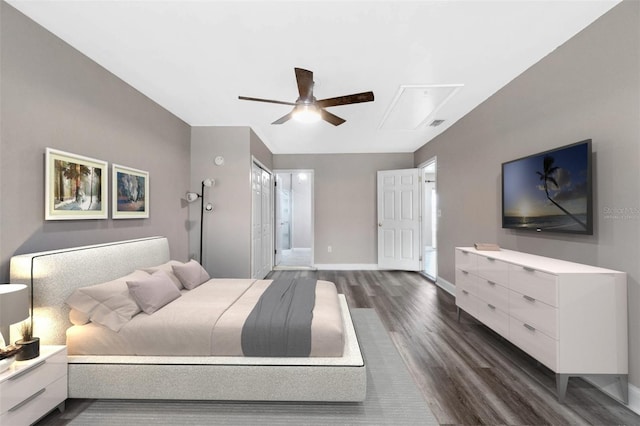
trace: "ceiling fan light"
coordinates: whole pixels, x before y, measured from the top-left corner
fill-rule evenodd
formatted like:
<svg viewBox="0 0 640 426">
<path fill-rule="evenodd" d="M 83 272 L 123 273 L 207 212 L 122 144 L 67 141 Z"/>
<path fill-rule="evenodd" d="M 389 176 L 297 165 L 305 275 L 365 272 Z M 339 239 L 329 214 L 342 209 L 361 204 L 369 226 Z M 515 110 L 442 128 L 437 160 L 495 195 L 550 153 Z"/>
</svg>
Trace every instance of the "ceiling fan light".
<svg viewBox="0 0 640 426">
<path fill-rule="evenodd" d="M 294 119 L 300 122 L 307 123 L 311 123 L 319 121 L 321 118 L 319 109 L 315 105 L 312 104 L 308 105 L 300 105 L 296 106 L 292 115 Z"/>
</svg>

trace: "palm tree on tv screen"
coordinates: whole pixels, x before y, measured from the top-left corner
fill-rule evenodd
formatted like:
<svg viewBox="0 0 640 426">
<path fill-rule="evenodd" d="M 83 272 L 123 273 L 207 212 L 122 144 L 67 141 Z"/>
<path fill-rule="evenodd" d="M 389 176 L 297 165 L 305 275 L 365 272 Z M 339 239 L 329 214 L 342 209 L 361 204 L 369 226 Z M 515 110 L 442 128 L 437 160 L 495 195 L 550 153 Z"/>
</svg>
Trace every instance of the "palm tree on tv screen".
<svg viewBox="0 0 640 426">
<path fill-rule="evenodd" d="M 587 230 L 587 225 L 551 198 L 548 187 L 548 182 L 551 182 L 556 188 L 560 188 L 560 187 L 554 177 L 555 172 L 560 168 L 553 165 L 555 160 L 552 156 L 546 155 L 543 160 L 543 172 L 536 172 L 543 183 L 547 199 L 560 209 L 567 215 Z"/>
</svg>

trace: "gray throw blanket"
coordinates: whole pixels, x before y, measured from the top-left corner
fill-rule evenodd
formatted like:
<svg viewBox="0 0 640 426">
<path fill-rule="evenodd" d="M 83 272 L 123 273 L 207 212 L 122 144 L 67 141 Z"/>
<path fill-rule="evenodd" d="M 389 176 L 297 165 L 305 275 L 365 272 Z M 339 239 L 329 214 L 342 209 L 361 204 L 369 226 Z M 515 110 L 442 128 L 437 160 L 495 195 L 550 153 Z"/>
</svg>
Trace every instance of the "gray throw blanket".
<svg viewBox="0 0 640 426">
<path fill-rule="evenodd" d="M 316 279 L 302 278 L 293 279 L 289 278 L 282 278 L 272 282 L 263 294 L 245 322 L 241 336 L 242 349 L 245 356 L 286 357 L 308 357 L 311 351 L 311 331 L 312 313 L 315 303 L 315 297 Z"/>
</svg>

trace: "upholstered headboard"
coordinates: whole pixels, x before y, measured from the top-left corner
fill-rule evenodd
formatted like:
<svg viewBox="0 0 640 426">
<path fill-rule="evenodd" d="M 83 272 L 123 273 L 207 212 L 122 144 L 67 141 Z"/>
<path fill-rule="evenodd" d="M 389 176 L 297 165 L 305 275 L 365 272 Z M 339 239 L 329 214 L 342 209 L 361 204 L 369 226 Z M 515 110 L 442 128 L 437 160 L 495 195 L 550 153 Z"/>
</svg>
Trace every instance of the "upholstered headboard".
<svg viewBox="0 0 640 426">
<path fill-rule="evenodd" d="M 34 309 L 34 335 L 40 338 L 42 344 L 66 344 L 66 329 L 71 326 L 68 316 L 70 310 L 64 302 L 75 289 L 82 287 L 112 280 L 123 276 L 137 269 L 161 264 L 170 260 L 168 240 L 164 237 L 152 237 L 140 239 L 13 256 L 10 265 L 11 283 L 25 283 L 31 290 Z M 18 340 L 17 330 L 12 329 L 11 341 Z"/>
</svg>

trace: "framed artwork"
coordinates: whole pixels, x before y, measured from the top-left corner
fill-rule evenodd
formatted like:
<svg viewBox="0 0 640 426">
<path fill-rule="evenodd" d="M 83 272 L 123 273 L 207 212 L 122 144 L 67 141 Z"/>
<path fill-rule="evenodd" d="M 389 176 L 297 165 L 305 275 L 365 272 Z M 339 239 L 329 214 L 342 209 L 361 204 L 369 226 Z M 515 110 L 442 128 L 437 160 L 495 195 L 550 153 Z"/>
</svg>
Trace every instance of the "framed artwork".
<svg viewBox="0 0 640 426">
<path fill-rule="evenodd" d="M 112 219 L 124 219 L 149 218 L 149 174 L 148 172 L 127 167 L 120 165 L 112 164 Z"/>
<path fill-rule="evenodd" d="M 108 219 L 107 198 L 107 162 L 50 148 L 47 148 L 45 157 L 45 220 Z"/>
</svg>

